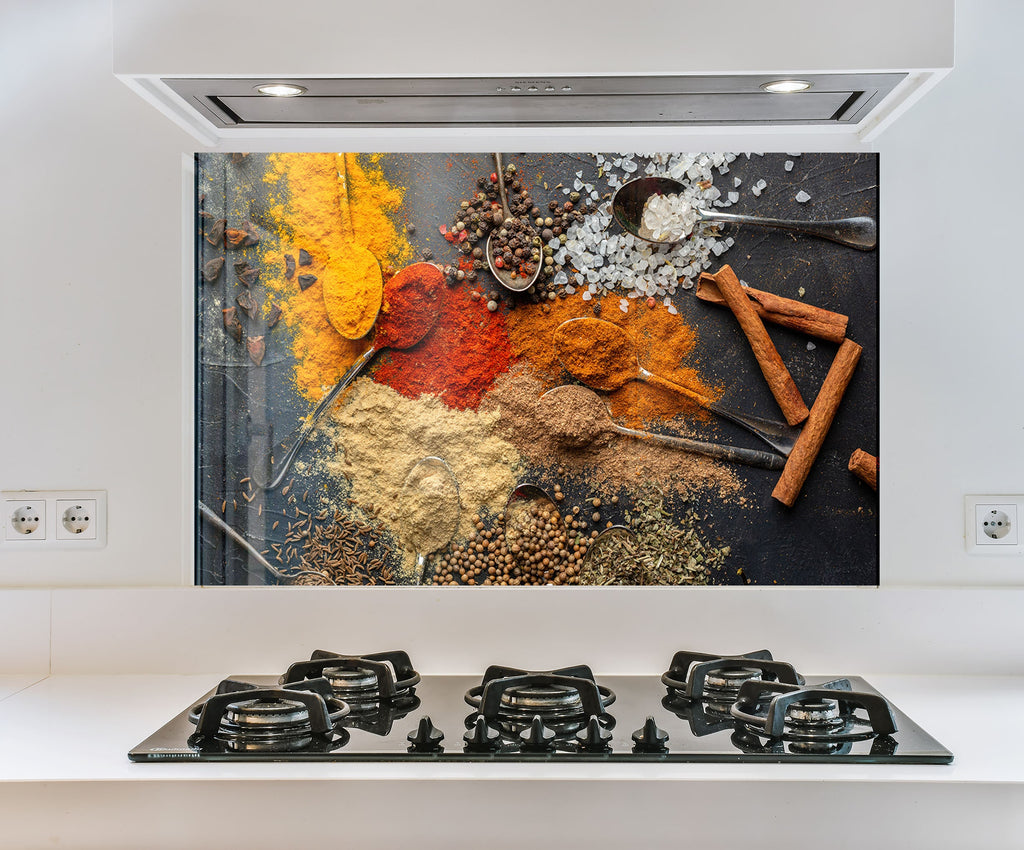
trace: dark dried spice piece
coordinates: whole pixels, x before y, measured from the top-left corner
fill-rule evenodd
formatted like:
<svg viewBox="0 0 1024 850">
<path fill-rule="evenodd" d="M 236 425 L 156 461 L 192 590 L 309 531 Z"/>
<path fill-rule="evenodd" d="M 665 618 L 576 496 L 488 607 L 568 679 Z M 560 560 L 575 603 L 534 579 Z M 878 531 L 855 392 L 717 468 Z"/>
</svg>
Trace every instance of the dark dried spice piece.
<svg viewBox="0 0 1024 850">
<path fill-rule="evenodd" d="M 198 214 L 200 219 L 204 220 L 204 221 L 213 219 L 213 215 L 211 213 L 204 211 L 200 211 Z"/>
<path fill-rule="evenodd" d="M 238 277 L 241 283 L 246 286 L 250 286 L 258 280 L 261 272 L 257 269 L 251 267 L 240 273 L 239 273 Z"/>
<path fill-rule="evenodd" d="M 264 337 L 262 336 L 250 337 L 247 341 L 247 347 L 250 358 L 257 366 L 261 365 L 263 359 L 265 354 L 265 348 Z"/>
<path fill-rule="evenodd" d="M 254 318 L 257 310 L 257 305 L 251 294 L 247 291 L 244 291 L 235 298 L 237 303 L 250 318 Z"/>
<path fill-rule="evenodd" d="M 226 223 L 226 219 L 215 219 L 206 230 L 206 239 L 210 244 L 220 247 L 224 245 Z"/>
<path fill-rule="evenodd" d="M 284 258 L 285 260 L 285 276 L 287 280 L 291 280 L 295 274 L 296 266 L 294 257 L 290 254 L 286 254 Z"/>
<path fill-rule="evenodd" d="M 298 275 L 298 280 L 301 290 L 306 290 L 315 283 L 318 279 L 315 275 L 310 274 Z"/>
<path fill-rule="evenodd" d="M 222 257 L 218 257 L 210 260 L 203 266 L 202 274 L 205 281 L 212 282 L 216 280 L 220 275 L 226 260 Z"/>
<path fill-rule="evenodd" d="M 309 266 L 312 262 L 312 258 L 310 254 L 304 249 L 299 249 L 299 266 Z"/>
<path fill-rule="evenodd" d="M 233 268 L 236 274 L 240 275 L 244 272 L 250 267 L 248 261 L 244 260 L 236 260 L 233 264 Z"/>
<path fill-rule="evenodd" d="M 224 232 L 224 236 L 227 246 L 232 249 L 236 249 L 242 247 L 247 235 L 245 231 L 239 229 L 227 228 Z"/>
<path fill-rule="evenodd" d="M 233 337 L 236 342 L 240 342 L 243 334 L 243 328 L 237 316 L 237 312 L 235 307 L 230 307 L 222 310 L 225 331 Z"/>
<path fill-rule="evenodd" d="M 266 322 L 268 330 L 273 328 L 276 325 L 282 314 L 282 309 L 278 304 L 274 304 L 271 308 L 267 316 Z"/>
<path fill-rule="evenodd" d="M 230 154 L 231 161 L 236 164 L 240 163 L 250 155 L 248 153 L 234 152 Z"/>
</svg>

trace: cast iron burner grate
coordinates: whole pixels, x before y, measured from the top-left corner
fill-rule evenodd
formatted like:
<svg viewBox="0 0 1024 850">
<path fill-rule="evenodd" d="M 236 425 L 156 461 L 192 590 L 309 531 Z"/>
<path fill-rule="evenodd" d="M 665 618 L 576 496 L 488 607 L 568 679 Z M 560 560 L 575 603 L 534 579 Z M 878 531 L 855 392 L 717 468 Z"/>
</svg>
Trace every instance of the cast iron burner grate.
<svg viewBox="0 0 1024 850">
<path fill-rule="evenodd" d="M 730 713 L 752 735 L 778 742 L 787 742 L 791 750 L 815 753 L 836 751 L 844 745 L 857 741 L 875 739 L 876 745 L 884 750 L 890 747 L 891 735 L 898 730 L 889 703 L 879 694 L 854 692 L 848 679 L 837 679 L 811 688 L 777 682 L 751 681 L 742 686 Z"/>
<path fill-rule="evenodd" d="M 220 682 L 215 694 L 189 710 L 188 718 L 197 728 L 188 741 L 190 747 L 199 750 L 290 753 L 304 751 L 329 751 L 343 746 L 349 738 L 339 724 L 350 711 L 348 704 L 334 696 L 326 679 L 320 678 L 278 687 L 265 687 L 242 681 L 230 679 Z"/>
<path fill-rule="evenodd" d="M 477 711 L 467 719 L 467 729 L 482 720 L 488 726 L 498 729 L 504 736 L 515 738 L 520 732 L 536 726 L 537 719 L 558 738 L 572 735 L 584 728 L 592 717 L 596 717 L 605 728 L 611 728 L 615 723 L 605 709 L 615 701 L 615 694 L 610 688 L 598 684 L 591 669 L 583 665 L 542 672 L 495 666 L 487 667 L 481 684 L 468 689 L 464 700 Z"/>
</svg>

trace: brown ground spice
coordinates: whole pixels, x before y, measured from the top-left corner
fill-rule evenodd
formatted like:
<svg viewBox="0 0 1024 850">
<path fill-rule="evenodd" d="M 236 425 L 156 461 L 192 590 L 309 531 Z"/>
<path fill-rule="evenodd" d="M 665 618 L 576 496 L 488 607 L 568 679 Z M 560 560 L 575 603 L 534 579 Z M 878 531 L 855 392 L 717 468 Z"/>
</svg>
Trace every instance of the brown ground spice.
<svg viewBox="0 0 1024 850">
<path fill-rule="evenodd" d="M 723 388 L 706 385 L 692 361 L 698 334 L 678 315 L 672 315 L 665 308 L 650 309 L 644 304 L 630 301 L 627 314 L 619 310 L 619 296 L 608 296 L 600 301 L 600 318 L 625 328 L 635 340 L 640 364 L 651 371 L 676 383 L 683 384 L 714 400 L 721 396 Z M 554 347 L 554 331 L 563 322 L 576 317 L 594 317 L 594 300 L 587 302 L 578 295 L 549 302 L 519 305 L 508 314 L 507 325 L 514 356 L 526 360 L 538 378 L 550 386 L 568 382 L 569 378 L 558 359 Z M 705 419 L 711 415 L 679 393 L 637 381 L 631 381 L 609 395 L 611 411 L 615 418 L 632 427 L 641 427 L 644 422 L 662 422 L 680 414 Z"/>
<path fill-rule="evenodd" d="M 543 467 L 563 467 L 569 475 L 588 478 L 598 489 L 637 488 L 650 482 L 665 488 L 675 488 L 681 492 L 712 491 L 724 496 L 741 497 L 742 483 L 730 465 L 699 455 L 622 436 L 604 436 L 588 445 L 577 436 L 572 438 L 573 427 L 569 425 L 570 445 L 550 425 L 553 411 L 540 400 L 548 385 L 532 373 L 527 365 L 521 365 L 500 377 L 480 407 L 480 413 L 500 412 L 495 431 L 513 445 L 529 463 Z M 570 419 L 577 417 L 576 424 L 587 428 L 583 413 L 570 411 Z M 578 448 L 571 445 L 574 440 L 585 444 Z"/>
</svg>

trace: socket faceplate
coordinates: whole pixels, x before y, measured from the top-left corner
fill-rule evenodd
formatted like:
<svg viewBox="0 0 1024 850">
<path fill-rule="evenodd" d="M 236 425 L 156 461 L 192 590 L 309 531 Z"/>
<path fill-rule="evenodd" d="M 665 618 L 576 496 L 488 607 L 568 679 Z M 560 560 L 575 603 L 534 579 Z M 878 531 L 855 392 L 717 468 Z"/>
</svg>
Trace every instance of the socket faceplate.
<svg viewBox="0 0 1024 850">
<path fill-rule="evenodd" d="M 0 508 L 3 512 L 4 531 L 0 538 L 0 546 L 26 550 L 103 548 L 106 544 L 107 510 L 107 493 L 101 490 L 87 491 L 0 491 Z"/>
<path fill-rule="evenodd" d="M 1024 537 L 1019 530 L 1019 521 L 1024 515 L 1024 496 L 1003 495 L 999 496 L 965 496 L 965 519 L 964 534 L 967 553 L 974 555 L 999 555 L 1008 556 L 1024 554 Z"/>
</svg>

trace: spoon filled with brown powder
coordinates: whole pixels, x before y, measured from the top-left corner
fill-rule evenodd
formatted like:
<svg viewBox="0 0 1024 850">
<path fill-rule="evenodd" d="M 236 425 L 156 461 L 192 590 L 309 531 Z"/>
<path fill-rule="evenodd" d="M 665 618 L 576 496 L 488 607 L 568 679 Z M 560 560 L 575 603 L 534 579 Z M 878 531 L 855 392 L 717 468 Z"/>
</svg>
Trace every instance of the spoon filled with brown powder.
<svg viewBox="0 0 1024 850">
<path fill-rule="evenodd" d="M 624 427 L 613 421 L 603 401 L 590 389 L 577 385 L 562 385 L 548 390 L 541 396 L 538 408 L 538 417 L 560 443 L 569 448 L 582 448 L 590 445 L 607 443 L 615 433 L 653 442 L 723 460 L 770 469 L 782 469 L 786 459 L 779 454 L 699 441 L 677 436 L 656 433 Z"/>
<path fill-rule="evenodd" d="M 430 456 L 422 459 L 415 465 L 406 478 L 397 504 L 398 524 L 405 548 L 415 554 L 414 581 L 418 584 L 422 584 L 427 565 L 427 556 L 447 545 L 455 533 L 459 523 L 460 507 L 458 483 L 449 465 L 442 458 Z"/>
<path fill-rule="evenodd" d="M 608 321 L 587 317 L 566 320 L 554 330 L 553 340 L 555 352 L 563 367 L 575 378 L 588 386 L 604 391 L 613 391 L 633 380 L 639 380 L 680 393 L 706 409 L 750 431 L 782 455 L 787 456 L 792 449 L 800 430 L 782 423 L 748 415 L 721 404 L 699 392 L 655 374 L 640 365 L 635 340 L 626 330 Z"/>
</svg>

